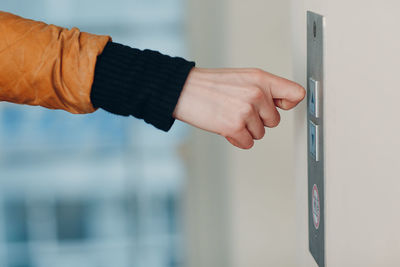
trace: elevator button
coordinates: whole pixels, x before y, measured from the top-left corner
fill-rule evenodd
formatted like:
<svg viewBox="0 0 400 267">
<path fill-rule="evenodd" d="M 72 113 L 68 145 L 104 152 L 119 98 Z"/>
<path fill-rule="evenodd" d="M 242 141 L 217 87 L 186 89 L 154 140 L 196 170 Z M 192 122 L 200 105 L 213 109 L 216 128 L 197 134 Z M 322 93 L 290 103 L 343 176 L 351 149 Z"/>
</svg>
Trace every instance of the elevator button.
<svg viewBox="0 0 400 267">
<path fill-rule="evenodd" d="M 318 140 L 319 133 L 319 126 L 315 124 L 311 121 L 309 121 L 309 152 L 312 157 L 315 161 L 319 161 L 319 143 L 318 145 L 319 139 Z"/>
<path fill-rule="evenodd" d="M 318 81 L 314 80 L 313 78 L 309 78 L 309 91 L 308 106 L 310 115 L 315 116 L 313 117 L 318 118 L 319 116 L 319 90 L 320 90 L 319 86 L 320 86 Z"/>
</svg>

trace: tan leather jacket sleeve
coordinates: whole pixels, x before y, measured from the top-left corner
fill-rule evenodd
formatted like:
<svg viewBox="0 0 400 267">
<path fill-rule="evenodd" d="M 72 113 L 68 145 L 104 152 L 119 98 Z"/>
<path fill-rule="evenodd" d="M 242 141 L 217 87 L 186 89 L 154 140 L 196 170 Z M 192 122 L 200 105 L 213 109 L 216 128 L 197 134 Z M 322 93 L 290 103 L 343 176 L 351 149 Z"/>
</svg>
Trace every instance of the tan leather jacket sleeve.
<svg viewBox="0 0 400 267">
<path fill-rule="evenodd" d="M 94 72 L 97 56 L 101 54 L 110 37 L 97 35 L 81 32 L 77 28 L 67 29 L 19 17 L 12 14 L 0 11 L 0 101 L 4 101 L 22 104 L 37 105 L 52 109 L 63 109 L 72 113 L 89 113 L 95 111 L 90 100 L 90 92 L 94 77 Z"/>
</svg>

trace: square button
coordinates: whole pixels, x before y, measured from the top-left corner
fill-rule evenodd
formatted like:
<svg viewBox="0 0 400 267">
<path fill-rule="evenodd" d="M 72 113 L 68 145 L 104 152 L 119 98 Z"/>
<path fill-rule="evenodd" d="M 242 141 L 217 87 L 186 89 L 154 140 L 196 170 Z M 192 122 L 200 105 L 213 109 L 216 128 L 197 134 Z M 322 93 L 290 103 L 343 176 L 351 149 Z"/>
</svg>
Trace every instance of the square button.
<svg viewBox="0 0 400 267">
<path fill-rule="evenodd" d="M 316 118 L 320 117 L 319 116 L 319 82 L 315 80 L 312 78 L 310 78 L 309 81 L 309 90 L 308 105 L 309 113 Z"/>
<path fill-rule="evenodd" d="M 319 137 L 319 126 L 315 124 L 311 121 L 309 121 L 309 141 L 308 139 L 309 145 L 309 152 L 312 157 L 315 161 L 319 161 Z"/>
</svg>

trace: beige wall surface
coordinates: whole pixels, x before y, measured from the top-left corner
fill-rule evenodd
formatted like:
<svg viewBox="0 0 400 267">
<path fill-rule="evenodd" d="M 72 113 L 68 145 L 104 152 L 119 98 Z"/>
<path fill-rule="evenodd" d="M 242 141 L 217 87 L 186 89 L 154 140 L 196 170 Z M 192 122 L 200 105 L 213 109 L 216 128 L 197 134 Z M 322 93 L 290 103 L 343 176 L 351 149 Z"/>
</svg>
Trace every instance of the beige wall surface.
<svg viewBox="0 0 400 267">
<path fill-rule="evenodd" d="M 186 256 L 184 267 L 221 267 L 230 266 L 229 222 L 228 188 L 227 165 L 227 146 L 221 137 L 192 128 L 191 135 L 182 151 L 182 158 L 186 161 L 187 171 L 187 178 L 185 182 L 184 202 L 184 223 L 185 233 L 184 248 Z M 225 5 L 224 1 L 202 0 L 191 0 L 185 2 L 187 6 L 186 19 L 186 30 L 189 46 L 190 58 L 195 61 L 198 67 L 223 67 L 224 51 Z"/>
<path fill-rule="evenodd" d="M 245 267 L 286 266 L 295 266 L 295 196 L 293 144 L 293 112 L 281 112 L 282 122 L 278 128 L 267 130 L 266 136 L 262 141 L 258 141 L 253 149 L 245 151 L 231 147 L 223 138 L 195 130 L 186 148 L 189 170 L 186 194 L 186 218 L 188 253 L 187 266 Z M 219 1 L 205 0 L 199 1 L 193 0 L 188 2 L 188 34 L 191 45 L 191 53 L 200 67 L 259 67 L 275 74 L 290 78 L 292 71 L 290 24 L 290 0 L 275 1 L 271 0 L 225 0 Z"/>
<path fill-rule="evenodd" d="M 239 267 L 244 266 L 261 267 L 270 266 L 295 266 L 294 256 L 295 216 L 293 165 L 293 141 L 292 137 L 293 127 L 292 123 L 293 117 L 291 112 L 282 112 L 282 123 L 278 128 L 267 130 L 266 137 L 250 151 L 241 151 L 233 148 L 229 149 L 230 162 L 229 171 L 231 183 L 230 197 L 231 211 L 231 241 L 233 266 Z M 281 76 L 291 78 L 290 21 L 290 1 L 271 1 L 253 0 L 249 1 L 231 0 L 227 10 L 228 23 L 226 37 L 227 65 L 235 67 L 259 67 Z"/>
<path fill-rule="evenodd" d="M 326 16 L 325 79 L 325 100 L 326 216 L 326 240 L 327 266 L 400 266 L 400 215 L 399 211 L 400 195 L 400 127 L 398 123 L 397 100 L 400 96 L 400 89 L 397 81 L 398 73 L 400 38 L 398 34 L 400 2 L 392 0 L 382 1 L 309 0 L 267 1 L 248 0 L 199 1 L 191 0 L 189 6 L 188 27 L 192 54 L 200 66 L 215 67 L 259 67 L 294 80 L 305 85 L 306 65 L 306 11 L 310 10 Z M 306 108 L 303 102 L 294 113 L 284 113 L 281 127 L 268 131 L 266 138 L 249 151 L 242 151 L 232 148 L 219 137 L 195 131 L 188 147 L 189 173 L 187 201 L 188 255 L 187 266 L 317 266 L 308 251 L 307 222 L 307 181 Z"/>
<path fill-rule="evenodd" d="M 398 35 L 400 2 L 396 1 L 328 0 L 320 1 L 312 0 L 300 1 L 294 0 L 292 8 L 294 45 L 294 78 L 304 80 L 305 66 L 305 11 L 310 10 L 326 16 L 324 112 L 325 116 L 325 150 L 326 234 L 326 258 L 327 266 L 400 266 L 400 213 L 398 212 L 400 203 L 400 161 L 399 157 L 400 145 L 400 130 L 397 107 L 400 96 L 400 89 L 398 84 L 400 35 Z M 298 134 L 296 144 L 296 182 L 297 224 L 300 229 L 306 227 L 306 175 L 305 112 L 304 108 L 296 114 L 296 130 Z M 312 260 L 308 253 L 304 252 L 307 244 L 306 235 L 298 230 L 298 241 L 296 246 L 299 251 L 297 259 L 298 266 L 312 266 Z"/>
</svg>

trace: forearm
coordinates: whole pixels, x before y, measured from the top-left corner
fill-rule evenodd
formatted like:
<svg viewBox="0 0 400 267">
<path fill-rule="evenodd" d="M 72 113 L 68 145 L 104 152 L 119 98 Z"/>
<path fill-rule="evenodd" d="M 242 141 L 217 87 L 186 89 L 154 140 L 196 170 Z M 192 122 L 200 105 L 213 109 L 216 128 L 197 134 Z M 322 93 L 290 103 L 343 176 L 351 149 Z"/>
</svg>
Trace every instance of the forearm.
<svg viewBox="0 0 400 267">
<path fill-rule="evenodd" d="M 177 102 L 184 84 L 189 73 L 194 64 L 181 58 L 174 58 L 149 50 L 142 51 L 112 42 L 109 36 L 101 36 L 80 32 L 76 27 L 70 30 L 52 25 L 26 19 L 4 12 L 0 12 L 0 77 L 0 100 L 19 104 L 38 105 L 52 109 L 63 109 L 72 113 L 91 113 L 97 108 L 102 108 L 117 115 L 131 115 L 144 120 L 158 128 L 167 131 L 172 125 L 174 121 L 172 114 Z"/>
<path fill-rule="evenodd" d="M 193 68 L 195 64 L 180 58 L 173 58 L 148 49 L 143 51 L 111 42 L 109 36 L 99 36 L 81 32 L 75 28 L 70 30 L 25 19 L 0 11 L 0 100 L 23 104 L 38 105 L 53 109 L 63 109 L 73 113 L 91 113 L 97 108 L 102 108 L 115 114 L 140 118 L 165 131 L 169 130 L 176 118 L 199 128 L 222 135 L 234 145 L 243 148 L 249 148 L 265 134 L 265 127 L 274 127 L 279 124 L 280 116 L 277 107 L 286 110 L 294 107 L 305 97 L 305 90 L 298 84 L 259 69 L 203 69 Z"/>
<path fill-rule="evenodd" d="M 119 44 L 109 42 L 99 57 L 96 65 L 94 81 L 91 94 L 91 99 L 94 106 L 102 108 L 115 114 L 127 116 L 131 115 L 137 118 L 142 119 L 160 129 L 165 131 L 169 130 L 174 121 L 173 114 L 175 107 L 190 70 L 195 66 L 194 62 L 189 62 L 181 58 L 163 55 L 156 51 L 146 50 L 143 51 Z"/>
<path fill-rule="evenodd" d="M 95 110 L 91 103 L 90 96 L 97 56 L 101 53 L 111 37 L 101 36 L 80 32 L 76 27 L 70 30 L 60 27 L 26 19 L 4 12 L 0 12 L 0 100 L 21 104 L 38 105 L 52 109 L 63 109 L 73 113 L 89 113 Z"/>
</svg>

